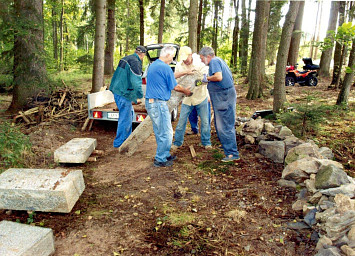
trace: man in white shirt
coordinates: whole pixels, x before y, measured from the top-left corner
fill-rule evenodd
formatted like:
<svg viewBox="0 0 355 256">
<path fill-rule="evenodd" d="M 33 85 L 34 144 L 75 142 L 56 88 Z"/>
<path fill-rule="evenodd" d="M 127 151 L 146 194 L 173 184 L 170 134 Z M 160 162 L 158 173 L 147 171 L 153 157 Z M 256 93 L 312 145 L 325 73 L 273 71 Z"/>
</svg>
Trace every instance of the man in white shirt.
<svg viewBox="0 0 355 256">
<path fill-rule="evenodd" d="M 193 94 L 191 97 L 185 97 L 182 102 L 179 120 L 175 132 L 174 141 L 171 149 L 176 149 L 183 144 L 187 121 L 190 114 L 194 107 L 195 107 L 200 118 L 201 122 L 201 144 L 207 149 L 211 148 L 210 133 L 210 127 L 208 105 L 208 92 L 206 83 L 198 84 L 194 87 L 195 80 L 191 79 L 191 86 Z M 194 59 L 191 48 L 186 46 L 182 46 L 180 50 L 179 55 L 180 62 L 176 65 L 175 70 L 175 77 L 178 79 L 186 75 L 196 74 L 203 77 L 203 74 L 208 74 L 208 66 L 207 66 L 201 62 L 197 54 Z"/>
</svg>

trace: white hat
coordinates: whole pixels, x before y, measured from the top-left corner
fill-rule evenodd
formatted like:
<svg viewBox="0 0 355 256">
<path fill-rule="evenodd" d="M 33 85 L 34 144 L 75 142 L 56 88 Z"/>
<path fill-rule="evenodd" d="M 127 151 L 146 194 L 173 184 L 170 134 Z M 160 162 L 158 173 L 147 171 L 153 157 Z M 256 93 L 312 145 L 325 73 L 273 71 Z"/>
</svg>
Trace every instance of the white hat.
<svg viewBox="0 0 355 256">
<path fill-rule="evenodd" d="M 191 48 L 187 46 L 184 46 L 180 48 L 179 54 L 179 58 L 181 61 L 185 61 L 192 52 Z"/>
</svg>

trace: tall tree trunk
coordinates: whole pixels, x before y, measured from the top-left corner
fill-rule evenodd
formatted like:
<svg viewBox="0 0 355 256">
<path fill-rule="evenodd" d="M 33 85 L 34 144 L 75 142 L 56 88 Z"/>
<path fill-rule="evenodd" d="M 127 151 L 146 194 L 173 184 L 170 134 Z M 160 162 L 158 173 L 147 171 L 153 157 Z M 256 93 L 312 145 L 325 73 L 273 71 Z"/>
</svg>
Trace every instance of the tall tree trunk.
<svg viewBox="0 0 355 256">
<path fill-rule="evenodd" d="M 59 70 L 62 71 L 64 70 L 64 32 L 63 34 L 64 28 L 64 0 L 62 0 L 61 12 L 60 21 L 60 55 L 59 66 Z"/>
<path fill-rule="evenodd" d="M 201 31 L 202 21 L 203 5 L 203 0 L 200 0 L 199 5 L 198 13 L 197 26 L 197 51 L 195 52 L 199 52 L 200 48 L 201 49 L 200 45 L 201 41 Z"/>
<path fill-rule="evenodd" d="M 285 80 L 285 69 L 287 62 L 287 57 L 289 50 L 292 32 L 298 11 L 299 5 L 300 3 L 297 1 L 291 1 L 288 12 L 286 16 L 285 21 L 283 26 L 281 38 L 278 51 L 274 82 L 274 90 L 273 113 L 279 113 L 283 108 L 286 101 Z"/>
<path fill-rule="evenodd" d="M 92 85 L 91 93 L 98 92 L 104 84 L 104 57 L 105 41 L 105 37 L 106 5 L 106 0 L 96 0 L 95 3 L 96 16 L 95 33 L 95 38 L 94 59 Z"/>
<path fill-rule="evenodd" d="M 192 50 L 194 52 L 198 51 L 197 50 L 197 30 L 198 24 L 197 26 L 198 7 L 198 0 L 190 0 L 189 16 L 188 23 L 189 30 L 188 35 L 189 33 L 188 40 L 188 45 Z"/>
<path fill-rule="evenodd" d="M 105 75 L 109 75 L 113 74 L 114 70 L 113 64 L 114 60 L 115 39 L 116 32 L 115 15 L 115 1 L 117 0 L 107 0 L 108 7 L 107 10 L 107 22 L 108 20 L 107 29 L 107 39 L 105 51 L 105 55 L 104 72 Z"/>
<path fill-rule="evenodd" d="M 237 67 L 237 60 L 238 46 L 239 28 L 239 17 L 238 13 L 239 7 L 239 0 L 233 0 L 235 11 L 235 22 L 233 32 L 232 52 L 231 57 L 231 64 L 232 68 L 234 66 L 235 70 Z"/>
<path fill-rule="evenodd" d="M 245 76 L 246 75 L 247 61 L 246 51 L 248 39 L 248 31 L 247 27 L 248 23 L 247 21 L 246 6 L 246 0 L 242 0 L 242 7 L 241 5 L 242 10 L 241 23 L 241 27 L 239 43 L 239 49 L 240 67 L 240 71 L 243 76 Z"/>
<path fill-rule="evenodd" d="M 262 35 L 262 39 L 261 44 L 262 42 L 261 55 L 260 67 L 261 73 L 261 78 L 260 85 L 261 83 L 260 90 L 260 95 L 264 94 L 263 93 L 262 90 L 264 86 L 264 81 L 266 76 L 265 67 L 266 54 L 267 38 L 267 34 L 269 22 L 270 9 L 271 1 L 269 0 L 267 2 L 266 0 L 266 5 L 263 24 L 263 28 L 262 28 L 265 33 L 263 31 Z"/>
<path fill-rule="evenodd" d="M 158 43 L 162 43 L 163 39 L 164 22 L 165 8 L 165 0 L 161 0 L 161 6 L 160 11 L 159 22 L 158 39 Z"/>
<path fill-rule="evenodd" d="M 319 18 L 319 14 L 321 2 L 318 2 L 317 12 L 316 16 L 316 20 L 315 24 L 314 31 L 311 42 L 310 52 L 309 56 L 312 58 L 313 58 L 314 50 L 314 44 L 316 37 L 317 29 Z"/>
<path fill-rule="evenodd" d="M 314 50 L 314 55 L 313 57 L 311 56 L 313 59 L 318 59 L 318 55 L 317 57 L 318 51 L 318 44 L 320 36 L 320 30 L 322 29 L 320 29 L 322 21 L 323 6 L 323 2 L 319 2 L 320 6 L 321 6 L 319 18 L 318 23 L 317 31 L 316 44 Z"/>
<path fill-rule="evenodd" d="M 218 35 L 218 19 L 219 15 L 218 14 L 219 10 L 220 0 L 214 0 L 214 12 L 213 27 L 212 44 L 212 48 L 214 49 L 216 56 L 217 54 L 217 49 L 218 45 L 217 41 Z"/>
<path fill-rule="evenodd" d="M 144 46 L 144 0 L 139 0 L 140 17 L 140 45 Z"/>
<path fill-rule="evenodd" d="M 263 23 L 267 22 L 267 15 L 270 5 L 270 1 L 257 0 L 256 5 L 255 19 L 253 37 L 251 58 L 249 68 L 249 88 L 248 93 L 246 99 L 254 99 L 258 98 L 262 96 L 262 88 L 261 84 L 263 79 L 262 78 L 261 63 L 264 62 L 264 69 L 265 67 L 265 54 L 261 53 L 265 50 L 266 45 L 264 40 L 265 36 L 262 34 L 267 34 L 267 30 L 265 30 L 266 25 Z M 261 58 L 264 57 L 264 60 Z"/>
<path fill-rule="evenodd" d="M 348 104 L 348 98 L 350 93 L 350 89 L 354 81 L 354 74 L 355 54 L 355 40 L 353 40 L 352 46 L 352 50 L 351 50 L 349 59 L 348 66 L 351 70 L 351 72 L 347 72 L 344 78 L 344 80 L 340 91 L 338 96 L 336 104 L 338 105 L 343 104 Z"/>
<path fill-rule="evenodd" d="M 305 2 L 304 0 L 300 2 L 300 4 L 299 9 L 296 20 L 292 35 L 290 47 L 287 61 L 288 65 L 296 65 L 298 57 L 300 44 L 302 33 L 302 25 L 304 9 Z"/>
<path fill-rule="evenodd" d="M 16 112 L 28 106 L 28 98 L 36 95 L 40 89 L 44 89 L 47 84 L 47 78 L 46 67 L 44 57 L 43 24 L 43 4 L 42 0 L 35 0 L 31 1 L 25 0 L 15 0 L 14 5 L 15 11 L 20 23 L 19 31 L 15 31 L 14 44 L 14 62 L 13 67 L 14 85 L 12 102 L 8 110 L 10 112 Z"/>
<path fill-rule="evenodd" d="M 52 28 L 53 46 L 53 56 L 57 64 L 58 58 L 58 40 L 57 23 L 57 14 L 55 8 L 56 7 L 52 7 Z"/>
<path fill-rule="evenodd" d="M 334 59 L 333 73 L 331 85 L 335 85 L 338 79 L 338 76 L 340 76 L 340 65 L 342 58 L 342 47 L 340 43 L 336 42 L 336 46 L 335 47 L 333 61 Z M 340 1 L 339 4 L 339 10 L 338 27 L 339 27 L 344 23 L 345 19 L 345 5 L 346 3 L 342 1 Z"/>
<path fill-rule="evenodd" d="M 202 38 L 204 34 L 204 32 L 206 21 L 207 12 L 205 11 L 207 7 L 208 3 L 208 0 L 200 0 L 203 1 L 202 18 L 201 26 L 200 39 L 199 44 L 199 48 L 200 50 L 203 46 L 203 42 Z"/>
<path fill-rule="evenodd" d="M 130 24 L 129 19 L 130 21 L 130 4 L 129 0 L 126 0 L 127 14 L 126 25 L 126 29 L 125 33 L 126 31 L 125 47 L 125 56 L 127 56 L 129 49 L 129 36 Z"/>
<path fill-rule="evenodd" d="M 325 50 L 322 53 L 320 61 L 320 65 L 319 76 L 322 77 L 330 77 L 330 71 L 329 73 L 330 67 L 330 63 L 332 58 L 334 38 L 333 40 L 333 37 L 329 35 L 331 31 L 335 32 L 336 30 L 337 21 L 339 9 L 339 2 L 337 1 L 332 1 L 331 6 L 330 15 L 328 25 L 327 36 L 329 39 L 332 45 L 332 47 Z"/>
</svg>

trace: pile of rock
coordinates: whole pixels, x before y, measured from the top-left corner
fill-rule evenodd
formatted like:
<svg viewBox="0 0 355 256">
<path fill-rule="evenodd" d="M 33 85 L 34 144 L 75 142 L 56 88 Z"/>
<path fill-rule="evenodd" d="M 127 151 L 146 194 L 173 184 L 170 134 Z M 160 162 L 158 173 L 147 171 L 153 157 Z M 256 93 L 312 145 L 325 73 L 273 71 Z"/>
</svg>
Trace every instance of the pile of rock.
<svg viewBox="0 0 355 256">
<path fill-rule="evenodd" d="M 292 187 L 301 191 L 297 195 L 298 199 L 293 203 L 292 208 L 304 216 L 302 221 L 289 223 L 289 228 L 296 229 L 313 229 L 313 236 L 318 242 L 316 247 L 318 256 L 325 255 L 340 255 L 341 251 L 346 255 L 350 255 L 355 256 L 355 211 L 355 188 L 355 180 L 346 174 L 342 165 L 336 161 L 330 160 L 334 157 L 332 151 L 326 147 L 319 148 L 313 141 L 303 141 L 294 136 L 289 128 L 280 125 L 276 126 L 265 120 L 261 119 L 251 120 L 244 122 L 240 122 L 236 130 L 239 135 L 243 136 L 247 144 L 259 144 L 259 153 L 272 160 L 277 163 L 284 163 L 285 167 L 282 173 L 282 177 L 278 182 L 280 186 Z"/>
</svg>

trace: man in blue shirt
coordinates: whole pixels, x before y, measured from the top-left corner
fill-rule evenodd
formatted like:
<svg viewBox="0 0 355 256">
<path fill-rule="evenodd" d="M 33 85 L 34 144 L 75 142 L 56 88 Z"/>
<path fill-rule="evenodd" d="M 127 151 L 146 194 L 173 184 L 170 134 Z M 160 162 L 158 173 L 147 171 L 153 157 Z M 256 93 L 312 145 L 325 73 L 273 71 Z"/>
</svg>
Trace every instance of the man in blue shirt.
<svg viewBox="0 0 355 256">
<path fill-rule="evenodd" d="M 120 147 L 123 142 L 128 138 L 132 131 L 132 124 L 134 113 L 132 102 L 138 103 L 136 99 L 143 98 L 142 81 L 142 61 L 146 53 L 146 48 L 143 46 L 138 46 L 136 49 L 134 54 L 124 57 L 121 59 L 111 81 L 110 90 L 114 95 L 114 97 L 119 113 L 116 136 L 112 145 L 116 148 Z"/>
<path fill-rule="evenodd" d="M 215 128 L 219 139 L 222 145 L 226 157 L 222 159 L 223 162 L 238 161 L 240 158 L 237 147 L 235 126 L 236 110 L 236 92 L 231 71 L 225 62 L 220 58 L 215 56 L 214 50 L 210 47 L 203 47 L 199 53 L 202 62 L 209 66 L 209 74 L 204 76 L 203 82 L 208 82 L 208 89 L 214 113 Z"/>
<path fill-rule="evenodd" d="M 161 167 L 172 166 L 176 156 L 172 156 L 170 152 L 173 136 L 173 131 L 171 123 L 171 117 L 167 102 L 170 98 L 172 89 L 173 90 L 184 93 L 186 95 L 190 96 L 191 92 L 189 89 L 177 84 L 172 70 L 169 65 L 172 61 L 174 56 L 175 56 L 176 50 L 173 46 L 166 46 L 161 50 L 159 59 L 153 62 L 149 67 L 146 79 L 147 79 L 145 102 L 146 108 L 152 122 L 157 145 L 156 155 L 154 161 L 154 166 Z"/>
</svg>

